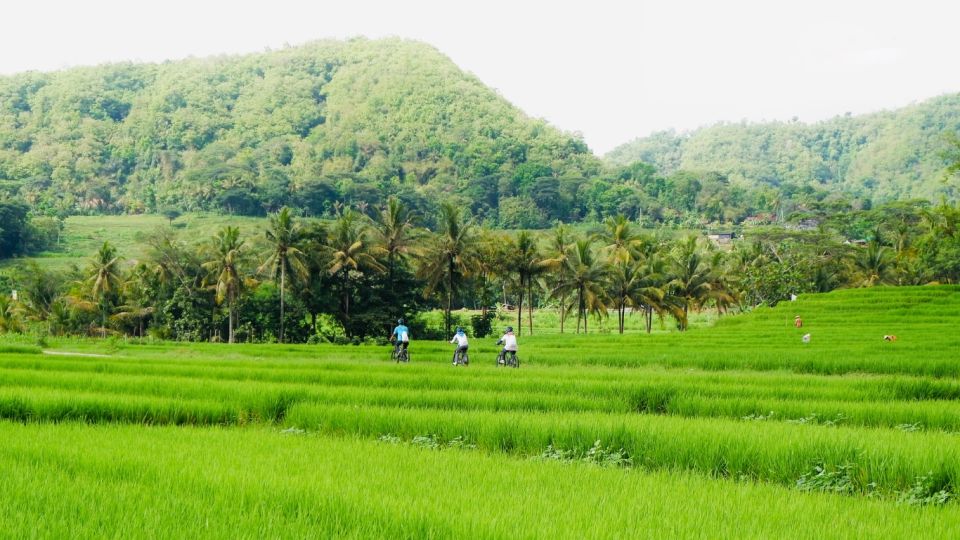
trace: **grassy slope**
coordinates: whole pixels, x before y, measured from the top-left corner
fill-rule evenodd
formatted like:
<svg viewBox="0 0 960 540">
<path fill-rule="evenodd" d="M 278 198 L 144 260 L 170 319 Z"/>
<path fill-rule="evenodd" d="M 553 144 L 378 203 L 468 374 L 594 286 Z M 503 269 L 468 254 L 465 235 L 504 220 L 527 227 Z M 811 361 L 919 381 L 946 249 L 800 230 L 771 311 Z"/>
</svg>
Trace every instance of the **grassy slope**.
<svg viewBox="0 0 960 540">
<path fill-rule="evenodd" d="M 781 370 L 825 374 L 841 374 L 850 372 L 960 376 L 956 353 L 960 348 L 960 334 L 955 331 L 960 321 L 960 286 L 929 287 L 881 287 L 802 296 L 798 301 L 781 303 L 776 309 L 760 308 L 748 314 L 719 317 L 713 325 L 706 326 L 709 316 L 702 319 L 705 327 L 684 333 L 674 332 L 647 335 L 635 330 L 628 335 L 597 334 L 596 325 L 588 336 L 570 333 L 575 323 L 568 320 L 566 334 L 558 335 L 554 313 L 544 312 L 533 337 L 524 335 L 521 340 L 521 356 L 532 365 L 560 365 L 583 364 L 632 367 L 647 365 L 724 370 L 730 369 Z M 387 358 L 386 350 L 366 347 L 251 345 L 226 349 L 209 343 L 174 348 L 190 356 L 214 355 L 240 358 L 333 356 L 362 359 Z M 446 343 L 416 342 L 412 351 L 418 361 L 446 362 L 450 346 Z M 471 340 L 471 356 L 479 362 L 491 362 L 496 350 L 493 337 Z M 103 353 L 107 344 L 98 340 L 54 340 L 55 346 Z M 171 351 L 168 345 L 135 346 L 123 354 L 139 355 L 147 351 Z M 801 315 L 806 323 L 800 330 L 793 327 L 794 315 Z M 513 317 L 500 319 L 498 327 L 517 323 Z M 883 341 L 882 336 L 895 333 L 899 339 L 894 343 Z M 801 343 L 801 336 L 809 332 L 813 338 L 810 344 Z M 636 329 L 641 324 L 639 315 L 628 318 Z M 7 342 L 17 341 L 17 337 L 7 336 Z"/>
<path fill-rule="evenodd" d="M 168 226 L 168 219 L 158 215 L 127 215 L 121 216 L 73 216 L 66 219 L 59 248 L 35 256 L 0 261 L 0 272 L 8 271 L 28 261 L 35 261 L 48 269 L 64 271 L 75 265 L 82 268 L 106 240 L 110 242 L 125 259 L 132 261 L 142 258 L 146 252 L 146 246 L 140 242 L 140 236 L 161 227 Z M 260 236 L 267 223 L 266 219 L 249 217 L 207 214 L 190 214 L 179 218 L 173 222 L 181 237 L 193 242 L 204 241 L 215 235 L 216 231 L 226 225 L 239 226 L 244 236 Z"/>
<path fill-rule="evenodd" d="M 512 459 L 470 451 L 437 451 L 355 440 L 284 434 L 273 430 L 209 430 L 110 426 L 102 427 L 0 424 L 0 434 L 6 442 L 0 456 L 3 470 L 0 533 L 4 537 L 144 537 L 241 538 L 265 537 L 458 538 L 525 538 L 672 537 L 778 538 L 945 537 L 960 526 L 960 514 L 937 509 L 920 509 L 840 496 L 800 494 L 778 487 L 714 480 L 682 473 L 634 473 L 595 467 Z"/>
<path fill-rule="evenodd" d="M 69 514 L 83 536 L 134 535 L 146 527 L 163 537 L 204 510 L 210 522 L 204 536 L 297 535 L 308 527 L 329 534 L 369 536 L 568 536 L 650 535 L 767 537 L 946 536 L 960 517 L 956 503 L 927 511 L 895 503 L 924 478 L 924 494 L 960 487 L 960 385 L 957 362 L 960 289 L 950 286 L 845 291 L 801 297 L 797 302 L 721 320 L 714 328 L 666 335 L 538 336 L 521 340 L 522 370 L 493 367 L 493 345 L 476 339 L 470 368 L 450 368 L 448 344 L 416 341 L 411 365 L 390 364 L 385 347 L 181 344 L 127 344 L 111 352 L 101 342 L 64 340 L 58 347 L 111 353 L 109 358 L 53 357 L 14 350 L 0 355 L 0 417 L 29 425 L 0 424 L 0 435 L 10 442 L 0 454 L 6 476 L 0 489 L 18 494 L 0 505 L 10 515 L 7 532 L 16 537 L 44 507 L 44 534 L 59 537 Z M 623 449 L 633 461 L 629 471 L 528 460 L 548 447 L 584 454 L 598 439 L 607 450 Z M 791 488 L 817 464 L 850 467 L 836 487 L 850 495 L 805 494 Z M 372 442 L 387 433 L 406 441 L 429 434 L 441 442 L 465 437 L 477 450 L 427 451 Z M 71 494 L 61 501 L 44 486 L 63 483 Z M 128 521 L 99 518 L 131 512 L 130 508 L 144 509 Z M 277 434 L 280 427 L 308 429 L 300 436 Z M 791 325 L 796 313 L 807 321 L 803 330 Z M 82 502 L 88 498 L 102 501 L 97 511 Z M 895 344 L 880 340 L 888 332 L 900 336 Z M 814 337 L 810 345 L 799 342 L 806 331 Z M 150 428 L 143 424 L 196 426 Z"/>
</svg>

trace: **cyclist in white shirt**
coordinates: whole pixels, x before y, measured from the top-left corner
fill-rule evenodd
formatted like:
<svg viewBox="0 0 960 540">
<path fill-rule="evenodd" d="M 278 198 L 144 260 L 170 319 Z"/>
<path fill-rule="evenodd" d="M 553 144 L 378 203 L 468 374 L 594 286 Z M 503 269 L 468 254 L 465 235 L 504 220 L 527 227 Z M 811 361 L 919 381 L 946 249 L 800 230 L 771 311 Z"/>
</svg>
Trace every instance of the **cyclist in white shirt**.
<svg viewBox="0 0 960 540">
<path fill-rule="evenodd" d="M 518 350 L 517 338 L 513 332 L 512 326 L 508 326 L 504 335 L 498 340 L 497 345 L 503 344 L 504 345 L 499 357 L 502 364 L 505 359 L 507 354 L 510 353 L 515 356 Z"/>
<path fill-rule="evenodd" d="M 456 333 L 450 343 L 457 343 L 457 348 L 454 353 L 453 363 L 456 364 L 457 355 L 461 353 L 465 355 L 468 349 L 468 340 L 464 330 L 462 327 L 457 327 Z"/>
</svg>

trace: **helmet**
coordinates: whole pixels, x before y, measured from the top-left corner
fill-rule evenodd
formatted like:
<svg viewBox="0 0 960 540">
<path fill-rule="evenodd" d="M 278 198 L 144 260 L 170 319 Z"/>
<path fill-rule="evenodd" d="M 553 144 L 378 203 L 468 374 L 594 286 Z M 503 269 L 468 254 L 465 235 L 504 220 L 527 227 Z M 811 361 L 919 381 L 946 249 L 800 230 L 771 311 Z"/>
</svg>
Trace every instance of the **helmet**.
<svg viewBox="0 0 960 540">
<path fill-rule="evenodd" d="M 397 323 L 401 325 L 404 324 L 404 320 L 401 318 L 397 320 Z"/>
<path fill-rule="evenodd" d="M 506 329 L 507 332 L 513 332 L 513 328 L 512 326 L 508 326 Z"/>
<path fill-rule="evenodd" d="M 456 329 L 456 333 L 464 333 L 464 331 L 463 327 L 459 326 Z"/>
</svg>

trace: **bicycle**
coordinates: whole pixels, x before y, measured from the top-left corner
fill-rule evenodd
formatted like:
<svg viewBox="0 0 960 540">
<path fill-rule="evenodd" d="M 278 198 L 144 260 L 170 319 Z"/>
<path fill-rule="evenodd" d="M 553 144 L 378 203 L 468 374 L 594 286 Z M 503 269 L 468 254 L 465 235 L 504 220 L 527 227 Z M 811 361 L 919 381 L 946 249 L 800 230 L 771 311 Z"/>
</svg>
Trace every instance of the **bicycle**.
<svg viewBox="0 0 960 540">
<path fill-rule="evenodd" d="M 463 349 L 459 348 L 454 353 L 453 361 L 453 365 L 461 365 L 465 366 L 469 365 L 469 359 L 467 351 Z"/>
<path fill-rule="evenodd" d="M 408 363 L 410 360 L 410 355 L 408 349 L 398 344 L 395 344 L 390 358 L 397 363 L 403 362 Z"/>
<path fill-rule="evenodd" d="M 501 351 L 498 355 L 496 364 L 498 367 L 503 366 L 508 367 L 519 368 L 520 363 L 520 359 L 517 355 L 516 351 Z"/>
</svg>

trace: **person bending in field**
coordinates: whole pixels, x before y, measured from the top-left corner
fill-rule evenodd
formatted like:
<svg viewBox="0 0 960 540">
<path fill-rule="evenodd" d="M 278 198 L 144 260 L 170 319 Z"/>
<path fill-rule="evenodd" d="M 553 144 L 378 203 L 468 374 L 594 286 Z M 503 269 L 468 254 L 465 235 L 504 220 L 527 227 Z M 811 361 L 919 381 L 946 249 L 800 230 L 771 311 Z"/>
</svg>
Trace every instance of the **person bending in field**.
<svg viewBox="0 0 960 540">
<path fill-rule="evenodd" d="M 506 355 L 511 354 L 515 357 L 517 353 L 518 349 L 517 339 L 513 331 L 512 326 L 508 326 L 504 335 L 497 341 L 497 345 L 503 344 L 503 349 L 501 350 L 498 362 L 502 364 L 506 362 Z"/>
<path fill-rule="evenodd" d="M 397 321 L 397 325 L 393 331 L 390 338 L 394 343 L 396 353 L 402 348 L 405 352 L 409 345 L 409 329 L 404 325 L 404 321 L 402 318 Z"/>
<path fill-rule="evenodd" d="M 453 363 L 455 366 L 458 354 L 466 354 L 468 350 L 468 340 L 464 330 L 462 327 L 457 327 L 456 332 L 450 343 L 456 343 L 457 347 L 454 353 L 453 359 Z"/>
</svg>

